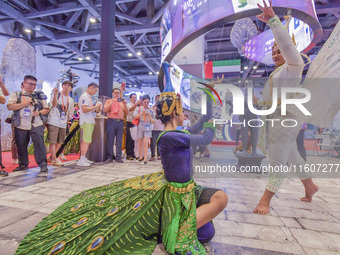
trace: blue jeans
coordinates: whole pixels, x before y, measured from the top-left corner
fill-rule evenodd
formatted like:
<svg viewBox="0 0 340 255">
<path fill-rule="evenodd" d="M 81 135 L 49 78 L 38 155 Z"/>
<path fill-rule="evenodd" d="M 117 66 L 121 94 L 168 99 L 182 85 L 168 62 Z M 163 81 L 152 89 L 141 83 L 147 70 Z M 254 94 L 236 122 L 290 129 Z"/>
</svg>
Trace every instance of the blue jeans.
<svg viewBox="0 0 340 255">
<path fill-rule="evenodd" d="M 107 140 L 107 159 L 111 159 L 114 157 L 113 150 L 114 140 L 116 137 L 116 159 L 120 159 L 122 155 L 122 143 L 124 128 L 124 121 L 119 119 L 115 119 L 109 118 L 106 124 Z"/>
</svg>

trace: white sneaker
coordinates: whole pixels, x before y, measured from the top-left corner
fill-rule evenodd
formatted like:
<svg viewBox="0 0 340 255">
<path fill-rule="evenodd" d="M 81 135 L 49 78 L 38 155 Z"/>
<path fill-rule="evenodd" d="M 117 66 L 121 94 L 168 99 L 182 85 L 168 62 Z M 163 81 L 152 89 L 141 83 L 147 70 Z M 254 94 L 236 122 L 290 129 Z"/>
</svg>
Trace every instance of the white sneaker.
<svg viewBox="0 0 340 255">
<path fill-rule="evenodd" d="M 85 157 L 85 162 L 90 163 L 88 164 L 93 164 L 94 162 L 95 161 L 91 161 L 86 158 Z"/>
<path fill-rule="evenodd" d="M 77 164 L 77 166 L 87 167 L 91 166 L 91 164 L 87 162 L 85 161 L 87 160 L 82 160 L 80 159 Z"/>
<path fill-rule="evenodd" d="M 14 165 L 18 165 L 19 163 L 18 164 L 18 159 L 13 159 L 12 164 Z"/>
<path fill-rule="evenodd" d="M 51 164 L 53 166 L 64 166 L 64 164 L 58 159 L 57 158 L 55 162 L 52 161 Z"/>
<path fill-rule="evenodd" d="M 67 161 L 67 159 L 64 154 L 60 154 L 59 158 L 61 159 L 59 160 L 66 161 Z"/>
</svg>

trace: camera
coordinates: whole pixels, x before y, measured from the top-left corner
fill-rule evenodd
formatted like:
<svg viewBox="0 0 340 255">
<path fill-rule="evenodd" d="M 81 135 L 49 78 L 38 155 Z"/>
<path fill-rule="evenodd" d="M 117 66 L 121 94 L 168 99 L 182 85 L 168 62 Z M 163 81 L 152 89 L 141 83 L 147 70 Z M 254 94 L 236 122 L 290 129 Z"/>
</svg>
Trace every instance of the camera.
<svg viewBox="0 0 340 255">
<path fill-rule="evenodd" d="M 43 91 L 39 90 L 35 91 L 32 95 L 35 99 L 42 100 L 46 100 L 47 98 L 47 97 L 44 93 Z"/>
<path fill-rule="evenodd" d="M 125 100 L 122 98 L 118 98 L 117 101 L 119 102 L 123 102 Z"/>
</svg>

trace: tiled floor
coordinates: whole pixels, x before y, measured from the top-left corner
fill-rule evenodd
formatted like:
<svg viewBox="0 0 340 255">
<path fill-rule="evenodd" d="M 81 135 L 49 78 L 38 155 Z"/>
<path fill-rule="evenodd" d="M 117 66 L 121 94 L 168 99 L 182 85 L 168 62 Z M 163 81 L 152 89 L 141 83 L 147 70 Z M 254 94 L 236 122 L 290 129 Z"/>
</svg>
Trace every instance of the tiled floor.
<svg viewBox="0 0 340 255">
<path fill-rule="evenodd" d="M 216 234 L 212 241 L 205 246 L 209 254 L 233 255 L 238 254 L 256 254 L 267 255 L 290 254 L 326 255 L 340 254 L 340 179 L 333 178 L 323 179 L 314 179 L 320 188 L 312 203 L 304 203 L 299 200 L 304 191 L 300 181 L 296 178 L 286 179 L 282 187 L 273 199 L 270 214 L 265 216 L 254 214 L 252 212 L 263 192 L 266 182 L 266 178 L 249 173 L 248 178 L 195 178 L 197 184 L 223 189 L 228 194 L 229 203 L 226 209 L 214 221 Z M 50 168 L 48 173 L 39 173 L 39 169 L 31 169 L 25 172 L 13 173 L 8 177 L 0 179 L 0 255 L 14 254 L 19 243 L 28 232 L 44 217 L 50 213 L 69 198 L 83 190 L 140 175 L 159 171 L 161 167 L 160 161 L 150 162 L 146 165 L 140 165 L 133 161 L 127 161 L 123 164 L 116 163 L 101 165 L 95 165 L 91 168 L 81 168 L 76 166 L 74 162 L 60 168 Z M 340 158 L 327 159 L 324 157 L 314 157 L 310 156 L 307 162 L 330 163 L 340 163 Z M 199 159 L 200 162 L 208 162 L 221 152 L 219 148 L 211 148 L 211 159 Z M 225 154 L 225 159 L 231 164 L 236 164 L 236 160 L 230 149 Z M 161 245 L 156 248 L 153 254 L 166 254 Z"/>
</svg>

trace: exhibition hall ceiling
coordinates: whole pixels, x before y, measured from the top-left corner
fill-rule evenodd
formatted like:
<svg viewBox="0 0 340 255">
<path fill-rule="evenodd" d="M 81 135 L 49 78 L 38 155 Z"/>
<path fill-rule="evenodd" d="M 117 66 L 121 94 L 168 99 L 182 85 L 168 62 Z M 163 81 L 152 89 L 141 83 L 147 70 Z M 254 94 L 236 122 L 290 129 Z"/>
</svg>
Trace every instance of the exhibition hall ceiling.
<svg viewBox="0 0 340 255">
<path fill-rule="evenodd" d="M 0 0 L 0 26 L 11 28 L 0 32 L 0 36 L 10 37 L 22 37 L 35 47 L 41 47 L 45 57 L 55 59 L 61 62 L 66 68 L 70 67 L 75 70 L 86 70 L 90 76 L 98 77 L 100 45 L 101 1 L 87 0 Z M 160 64 L 161 48 L 159 31 L 160 27 L 160 22 L 167 0 L 116 0 L 116 29 L 114 65 L 115 78 L 120 81 L 124 78 L 129 85 L 150 86 L 157 86 L 157 77 Z M 248 69 L 243 71 L 242 78 L 267 76 L 273 69 L 262 64 L 247 60 L 239 55 L 238 50 L 230 43 L 230 33 L 234 22 L 230 22 L 207 33 L 204 37 L 204 61 L 212 61 L 242 58 L 242 71 L 246 65 Z M 316 55 L 330 34 L 340 17 L 340 0 L 315 0 L 317 14 L 324 31 L 323 38 L 307 55 Z M 252 18 L 259 31 L 268 29 L 262 22 Z"/>
</svg>

